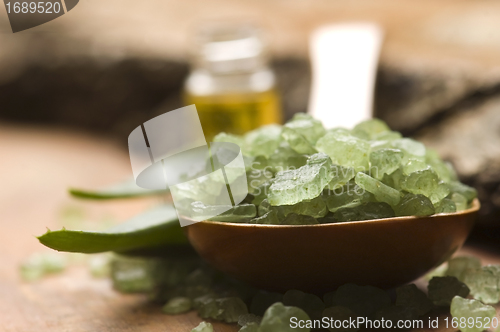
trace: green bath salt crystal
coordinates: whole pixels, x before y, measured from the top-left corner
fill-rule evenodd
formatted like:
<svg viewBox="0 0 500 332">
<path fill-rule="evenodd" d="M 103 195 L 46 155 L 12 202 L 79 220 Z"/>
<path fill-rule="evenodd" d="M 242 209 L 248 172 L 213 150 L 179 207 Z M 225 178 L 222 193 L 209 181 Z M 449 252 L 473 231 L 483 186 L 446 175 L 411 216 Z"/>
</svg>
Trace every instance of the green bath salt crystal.
<svg viewBox="0 0 500 332">
<path fill-rule="evenodd" d="M 116 257 L 111 263 L 111 275 L 114 288 L 121 292 L 127 293 L 144 292 L 148 292 L 154 290 L 158 284 L 158 270 L 160 263 L 158 260 L 152 259 L 143 259 L 123 257 Z"/>
<path fill-rule="evenodd" d="M 292 129 L 296 132 L 303 136 L 309 143 L 313 145 L 317 142 L 320 137 L 324 136 L 326 131 L 320 121 L 315 119 L 311 116 L 307 114 L 302 113 L 298 113 L 287 123 L 286 123 L 284 127 Z"/>
<path fill-rule="evenodd" d="M 335 190 L 347 184 L 350 180 L 354 178 L 356 173 L 355 169 L 351 167 L 343 167 L 339 165 L 332 165 L 331 169 L 333 177 L 331 181 L 330 181 L 325 189 L 331 191 Z"/>
<path fill-rule="evenodd" d="M 217 319 L 222 312 L 222 311 L 217 304 L 215 300 L 216 299 L 209 297 L 211 298 L 207 298 L 203 301 L 198 303 L 198 313 L 201 318 L 206 319 L 210 318 L 213 319 Z"/>
<path fill-rule="evenodd" d="M 212 324 L 207 322 L 201 322 L 198 326 L 192 329 L 191 332 L 214 332 L 214 330 Z"/>
<path fill-rule="evenodd" d="M 287 306 L 291 306 L 298 307 L 305 311 L 312 319 L 321 319 L 323 310 L 326 308 L 323 302 L 318 296 L 297 290 L 289 290 L 284 294 L 283 299 L 283 304 Z"/>
<path fill-rule="evenodd" d="M 269 188 L 272 182 L 270 181 L 266 181 L 258 186 L 255 191 L 254 190 L 252 204 L 256 205 L 257 206 L 261 204 L 263 200 L 267 198 Z"/>
<path fill-rule="evenodd" d="M 462 211 L 466 209 L 467 209 L 467 199 L 462 195 L 458 193 L 453 193 L 450 198 L 455 203 L 457 212 L 458 211 Z"/>
<path fill-rule="evenodd" d="M 429 198 L 435 191 L 438 186 L 439 182 L 437 175 L 434 171 L 430 169 L 425 169 L 427 170 L 417 171 L 410 174 L 402 180 L 400 184 L 402 189 L 414 194 L 421 194 Z"/>
<path fill-rule="evenodd" d="M 324 194 L 322 197 L 325 202 L 327 207 L 330 212 L 335 212 L 341 208 L 353 208 L 359 206 L 364 203 L 367 203 L 374 200 L 373 195 L 357 185 L 355 182 L 350 182 L 345 186 L 341 187 L 331 191 L 325 190 Z"/>
<path fill-rule="evenodd" d="M 500 265 L 490 265 L 475 269 L 468 269 L 464 271 L 463 276 L 464 281 L 470 288 L 471 295 L 476 299 L 488 304 L 497 304 L 500 300 Z"/>
<path fill-rule="evenodd" d="M 63 271 L 66 267 L 68 265 L 66 257 L 65 256 L 57 253 L 45 253 L 40 255 L 42 255 L 42 263 L 43 269 L 45 273 L 55 273 Z"/>
<path fill-rule="evenodd" d="M 396 301 L 394 305 L 404 307 L 416 309 L 415 310 L 418 316 L 424 315 L 430 311 L 433 307 L 433 303 L 427 296 L 424 292 L 417 288 L 416 284 L 409 284 L 396 288 Z"/>
<path fill-rule="evenodd" d="M 454 277 L 448 276 L 443 277 L 434 277 L 429 281 L 428 288 L 428 297 L 435 305 L 440 306 L 449 306 L 452 300 L 455 296 L 466 297 L 469 295 L 470 291 L 466 284 L 465 284 Z"/>
<path fill-rule="evenodd" d="M 274 124 L 272 125 L 267 125 L 256 129 L 250 132 L 245 135 L 245 140 L 244 144 L 247 148 L 248 154 L 255 156 L 261 155 L 267 157 L 271 156 L 278 147 L 282 140 L 281 135 L 282 127 Z"/>
<path fill-rule="evenodd" d="M 163 306 L 162 311 L 163 313 L 172 315 L 181 314 L 190 311 L 192 307 L 192 304 L 190 299 L 186 297 L 176 297 L 171 299 Z"/>
<path fill-rule="evenodd" d="M 229 297 L 225 298 L 216 299 L 215 302 L 219 310 L 219 314 L 217 315 L 216 319 L 221 320 L 227 323 L 233 323 L 238 322 L 239 316 L 248 314 L 248 309 L 245 303 L 240 298 L 236 297 Z"/>
<path fill-rule="evenodd" d="M 199 296 L 193 299 L 192 304 L 193 308 L 197 310 L 215 300 L 217 298 L 216 297 L 215 293 L 211 293 L 213 292 L 207 294 L 200 296 Z"/>
<path fill-rule="evenodd" d="M 264 314 L 260 327 L 259 332 L 309 332 L 311 328 L 305 327 L 301 328 L 297 326 L 292 326 L 294 325 L 290 323 L 292 318 L 297 320 L 297 322 L 301 320 L 306 321 L 310 320 L 310 317 L 302 309 L 295 307 L 289 306 L 285 306 L 279 302 L 272 305 L 268 308 Z"/>
<path fill-rule="evenodd" d="M 435 209 L 435 213 L 453 213 L 457 211 L 456 204 L 451 199 L 445 198 L 438 203 Z"/>
<path fill-rule="evenodd" d="M 327 130 L 325 134 L 330 133 L 342 135 L 352 135 L 351 129 L 350 131 L 349 129 L 342 127 L 337 127 L 335 128 L 334 128 Z"/>
<path fill-rule="evenodd" d="M 208 206 L 199 201 L 191 203 L 192 217 L 216 221 L 231 222 L 240 222 L 246 219 L 250 219 L 256 216 L 256 206 L 252 204 L 242 204 L 235 206 L 230 206 L 218 205 L 214 206 L 208 205 Z M 222 208 L 227 210 L 220 214 L 217 213 L 222 209 Z M 210 216 L 217 215 L 214 217 Z"/>
<path fill-rule="evenodd" d="M 408 175 L 414 172 L 418 171 L 422 171 L 431 168 L 426 162 L 418 159 L 414 159 L 410 158 L 406 164 L 402 167 L 403 174 Z"/>
<path fill-rule="evenodd" d="M 299 207 L 294 211 L 298 214 L 315 218 L 323 218 L 328 212 L 325 201 L 322 197 L 317 197 L 310 200 L 299 203 Z"/>
<path fill-rule="evenodd" d="M 297 169 L 305 165 L 308 159 L 307 155 L 301 154 L 298 153 L 289 146 L 284 145 L 277 148 L 271 156 L 269 157 L 268 162 L 269 169 L 274 173 L 286 170 Z"/>
<path fill-rule="evenodd" d="M 484 325 L 492 320 L 496 313 L 495 309 L 492 306 L 486 305 L 477 300 L 463 298 L 459 296 L 455 296 L 452 300 L 450 309 L 452 317 L 457 319 L 460 331 L 465 332 L 480 332 L 485 330 Z M 464 321 L 467 323 L 460 325 L 460 321 Z M 469 320 L 473 322 L 473 324 L 469 324 Z M 487 325 L 492 326 L 491 322 Z"/>
<path fill-rule="evenodd" d="M 322 197 L 318 197 L 311 200 L 306 200 L 302 202 L 298 203 L 294 209 L 294 213 L 301 215 L 308 216 L 315 218 L 321 218 L 325 216 L 328 212 L 326 204 Z"/>
<path fill-rule="evenodd" d="M 235 206 L 231 207 L 225 212 L 214 217 L 207 219 L 210 220 L 225 222 L 243 222 L 250 219 L 254 218 L 257 214 L 257 210 L 255 204 L 242 204 Z"/>
<path fill-rule="evenodd" d="M 374 139 L 380 141 L 390 141 L 402 138 L 402 137 L 401 133 L 393 131 L 386 131 L 375 135 Z"/>
<path fill-rule="evenodd" d="M 393 209 L 387 203 L 379 202 L 369 202 L 362 205 L 352 208 L 342 208 L 337 210 L 334 214 L 334 219 L 340 222 L 353 221 L 369 220 L 376 219 L 391 218 L 395 216 Z"/>
<path fill-rule="evenodd" d="M 306 138 L 295 130 L 285 126 L 283 129 L 282 134 L 283 139 L 287 142 L 293 150 L 300 154 L 313 154 L 318 152 L 316 150 Z"/>
<path fill-rule="evenodd" d="M 274 210 L 268 212 L 261 216 L 254 218 L 249 221 L 249 223 L 256 224 L 272 224 L 276 225 L 280 223 L 280 221 L 278 218 L 277 212 Z"/>
<path fill-rule="evenodd" d="M 268 168 L 263 170 L 257 169 L 251 170 L 246 173 L 247 179 L 247 184 L 248 190 L 250 194 L 255 196 L 263 194 L 263 198 L 267 198 L 267 188 L 264 192 L 259 189 L 273 178 L 274 174 L 269 166 Z M 255 204 L 257 203 L 249 202 Z"/>
<path fill-rule="evenodd" d="M 421 143 L 409 138 L 400 138 L 402 139 L 397 139 L 392 141 L 391 144 L 394 148 L 402 150 L 407 153 L 415 157 L 425 159 L 426 150 L 425 146 Z"/>
<path fill-rule="evenodd" d="M 292 213 L 287 215 L 287 216 L 284 220 L 279 223 L 282 225 L 312 225 L 319 224 L 319 222 L 314 217 L 303 215 L 298 215 L 294 213 Z"/>
<path fill-rule="evenodd" d="M 321 218 L 325 216 L 328 211 L 325 202 L 322 197 L 318 197 L 311 200 L 306 200 L 296 204 L 292 205 L 271 206 L 266 198 L 259 206 L 258 212 L 259 216 L 261 216 L 272 210 L 276 212 L 279 220 L 282 221 L 290 214 L 294 213 L 300 215 L 307 216 L 315 218 Z"/>
<path fill-rule="evenodd" d="M 448 276 L 452 276 L 465 283 L 465 275 L 470 272 L 474 271 L 481 268 L 481 263 L 479 259 L 475 257 L 469 256 L 458 256 L 460 257 L 455 257 L 449 260 L 447 264 L 447 269 L 445 273 Z"/>
<path fill-rule="evenodd" d="M 450 187 L 450 191 L 453 193 L 457 193 L 461 195 L 466 198 L 467 202 L 470 203 L 473 199 L 477 197 L 477 193 L 476 189 L 473 188 L 461 183 L 456 181 L 452 181 L 449 185 Z"/>
<path fill-rule="evenodd" d="M 194 201 L 201 200 L 205 202 L 210 205 L 216 205 L 222 189 L 222 187 L 218 181 L 217 177 L 211 176 L 209 177 L 200 177 L 195 180 L 190 181 L 181 183 L 176 186 L 176 191 L 179 196 L 186 200 L 190 199 Z"/>
<path fill-rule="evenodd" d="M 331 180 L 333 176 L 330 169 L 332 164 L 330 158 L 321 152 L 312 156 L 308 159 L 307 164 L 295 170 L 290 170 L 277 173 L 275 178 L 269 189 L 268 199 L 270 204 L 274 206 L 279 205 L 292 205 L 300 202 L 318 197 L 322 193 L 323 189 Z"/>
<path fill-rule="evenodd" d="M 404 155 L 401 150 L 395 149 L 380 149 L 370 153 L 370 171 L 374 177 L 378 179 L 382 179 L 385 174 L 392 174 L 395 170 L 399 168 Z"/>
<path fill-rule="evenodd" d="M 247 171 L 254 170 L 260 170 L 265 171 L 267 166 L 269 166 L 269 159 L 261 155 L 254 156 L 244 155 L 243 156 L 245 164 L 245 168 Z"/>
<path fill-rule="evenodd" d="M 366 190 L 374 195 L 377 201 L 387 203 L 392 206 L 395 206 L 399 203 L 401 196 L 399 191 L 388 186 L 384 184 L 378 180 L 366 174 L 360 172 L 356 174 L 355 181 L 357 185 Z"/>
<path fill-rule="evenodd" d="M 441 180 L 449 184 L 457 181 L 457 176 L 451 164 L 447 162 L 440 160 L 438 156 L 437 159 L 432 159 L 426 158 L 426 160 L 427 164 L 431 166 L 436 172 Z"/>
<path fill-rule="evenodd" d="M 416 195 L 409 193 L 407 193 L 401 200 L 397 206 L 396 205 L 394 209 L 397 216 L 427 216 L 431 215 L 435 213 L 435 209 L 432 203 L 428 198 L 423 195 L 418 194 Z"/>
<path fill-rule="evenodd" d="M 223 132 L 218 134 L 213 138 L 214 143 L 215 142 L 224 142 L 233 143 L 239 146 L 244 154 L 248 154 L 245 148 L 245 141 L 244 137 L 237 135 L 236 135 Z"/>
<path fill-rule="evenodd" d="M 378 119 L 372 119 L 361 122 L 354 127 L 352 131 L 352 134 L 358 137 L 368 140 L 375 139 L 379 134 L 390 132 L 390 128 L 388 127 L 386 123 Z"/>
<path fill-rule="evenodd" d="M 283 219 L 285 216 L 283 211 L 282 213 L 282 210 L 289 206 L 284 206 L 285 208 L 283 208 L 281 207 L 283 206 L 276 207 L 272 207 L 267 199 L 264 199 L 260 204 L 258 208 L 258 216 L 262 216 L 271 211 L 272 210 L 273 210 Z M 280 209 L 280 208 L 282 208 L 281 211 Z"/>
<path fill-rule="evenodd" d="M 20 265 L 20 273 L 23 280 L 28 281 L 34 281 L 48 274 L 56 273 L 61 272 L 65 269 L 67 265 L 67 261 L 66 257 L 62 254 L 48 252 L 50 253 L 36 253 L 32 255 Z"/>
<path fill-rule="evenodd" d="M 391 174 L 390 175 L 386 174 L 385 173 L 381 181 L 388 186 L 397 190 L 402 191 L 401 184 L 403 180 L 404 180 L 406 176 L 404 176 L 401 169 L 399 168 Z"/>
<path fill-rule="evenodd" d="M 166 287 L 177 287 L 185 280 L 188 275 L 199 263 L 198 258 L 169 259 L 149 258 L 143 257 L 121 256 L 115 255 L 111 262 L 111 276 L 113 283 L 113 287 L 117 290 L 124 293 L 147 293 L 156 292 L 159 288 Z M 177 292 L 165 299 L 177 296 L 185 296 Z"/>
<path fill-rule="evenodd" d="M 340 135 L 336 133 L 329 132 L 329 133 L 319 139 L 316 145 L 317 150 L 330 156 L 333 163 L 346 167 L 364 168 L 366 171 L 369 167 L 369 156 L 370 144 L 366 141 L 356 137 L 348 135 Z"/>
<path fill-rule="evenodd" d="M 429 198 L 434 205 L 436 205 L 440 203 L 444 198 L 448 196 L 450 192 L 449 185 L 442 181 L 440 181 L 434 191 L 429 197 Z"/>
<path fill-rule="evenodd" d="M 372 141 L 369 141 L 370 147 L 370 154 L 376 151 L 384 149 L 395 149 L 392 145 L 390 141 L 381 141 L 376 140 Z M 395 150 L 400 150 L 398 149 L 397 149 Z M 403 157 L 404 159 L 404 154 Z"/>
</svg>

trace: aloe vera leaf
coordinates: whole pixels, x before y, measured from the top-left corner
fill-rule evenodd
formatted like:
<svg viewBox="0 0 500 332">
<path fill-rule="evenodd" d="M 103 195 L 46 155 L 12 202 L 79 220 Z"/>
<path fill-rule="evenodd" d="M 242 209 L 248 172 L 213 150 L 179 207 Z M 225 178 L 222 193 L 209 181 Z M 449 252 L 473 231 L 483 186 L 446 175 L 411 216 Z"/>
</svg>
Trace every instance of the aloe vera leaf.
<svg viewBox="0 0 500 332">
<path fill-rule="evenodd" d="M 138 197 L 154 195 L 166 195 L 169 191 L 168 189 L 162 190 L 158 190 L 144 189 L 136 185 L 134 178 L 129 180 L 125 181 L 100 190 L 91 190 L 76 188 L 70 188 L 69 193 L 73 196 L 78 198 L 102 200 L 111 199 L 131 198 Z"/>
<path fill-rule="evenodd" d="M 175 209 L 172 205 L 164 205 L 147 211 L 134 217 L 122 224 L 113 227 L 105 231 L 101 232 L 67 230 L 49 231 L 38 238 L 41 243 L 48 247 L 59 251 L 89 253 L 96 253 L 110 251 L 116 251 L 121 252 L 139 249 L 158 247 L 169 245 L 176 245 L 189 244 L 186 237 L 180 226 Z"/>
</svg>

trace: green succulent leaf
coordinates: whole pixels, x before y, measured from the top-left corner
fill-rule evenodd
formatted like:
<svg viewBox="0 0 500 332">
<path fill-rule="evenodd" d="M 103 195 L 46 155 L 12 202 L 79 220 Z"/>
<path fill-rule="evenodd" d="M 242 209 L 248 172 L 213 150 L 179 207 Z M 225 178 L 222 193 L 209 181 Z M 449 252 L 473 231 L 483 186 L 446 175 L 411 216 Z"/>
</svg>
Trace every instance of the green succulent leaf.
<svg viewBox="0 0 500 332">
<path fill-rule="evenodd" d="M 125 181 L 100 190 L 89 190 L 77 188 L 70 188 L 69 193 L 74 197 L 85 199 L 105 200 L 110 199 L 115 199 L 132 198 L 145 196 L 158 195 L 166 195 L 169 191 L 168 189 L 162 190 L 157 190 L 143 189 L 136 185 L 134 178 L 129 180 Z"/>
<path fill-rule="evenodd" d="M 96 253 L 110 251 L 122 252 L 142 249 L 170 246 L 187 245 L 188 241 L 180 226 L 175 209 L 172 205 L 164 205 L 145 212 L 136 216 L 122 224 L 113 227 L 103 232 L 68 230 L 49 231 L 38 238 L 41 243 L 48 247 L 59 251 L 89 253 Z"/>
</svg>

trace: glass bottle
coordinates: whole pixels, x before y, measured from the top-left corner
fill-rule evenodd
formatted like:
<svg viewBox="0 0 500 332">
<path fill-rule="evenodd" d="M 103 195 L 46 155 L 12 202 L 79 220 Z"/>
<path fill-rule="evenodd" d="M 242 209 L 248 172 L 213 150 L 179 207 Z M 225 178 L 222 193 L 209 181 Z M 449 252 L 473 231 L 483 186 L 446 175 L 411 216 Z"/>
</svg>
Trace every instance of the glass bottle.
<svg viewBox="0 0 500 332">
<path fill-rule="evenodd" d="M 264 44 L 259 31 L 255 27 L 248 25 L 229 26 L 224 24 L 205 28 L 198 36 L 197 47 L 193 59 L 192 70 L 185 83 L 184 100 L 187 105 L 196 104 L 201 123 L 207 140 L 211 141 L 214 136 L 222 131 L 235 134 L 242 134 L 265 124 L 276 123 L 281 123 L 282 117 L 278 94 L 275 88 L 275 76 L 268 65 Z"/>
</svg>

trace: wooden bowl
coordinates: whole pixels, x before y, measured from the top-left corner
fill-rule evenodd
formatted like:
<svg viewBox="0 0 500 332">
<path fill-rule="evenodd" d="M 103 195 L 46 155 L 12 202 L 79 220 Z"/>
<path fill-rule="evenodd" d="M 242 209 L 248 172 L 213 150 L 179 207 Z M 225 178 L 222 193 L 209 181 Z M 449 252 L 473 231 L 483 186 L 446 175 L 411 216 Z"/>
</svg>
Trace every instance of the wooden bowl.
<svg viewBox="0 0 500 332">
<path fill-rule="evenodd" d="M 340 285 L 350 282 L 362 285 L 371 285 L 383 288 L 391 288 L 414 280 L 445 261 L 462 246 L 473 226 L 476 214 L 480 207 L 479 201 L 475 198 L 470 209 L 450 214 L 439 214 L 426 217 L 399 217 L 375 220 L 299 226 L 279 225 L 260 225 L 203 221 L 186 227 L 188 237 L 197 252 L 214 267 L 236 278 L 260 288 L 277 291 L 296 289 L 314 293 L 322 293 L 336 289 Z"/>
</svg>

